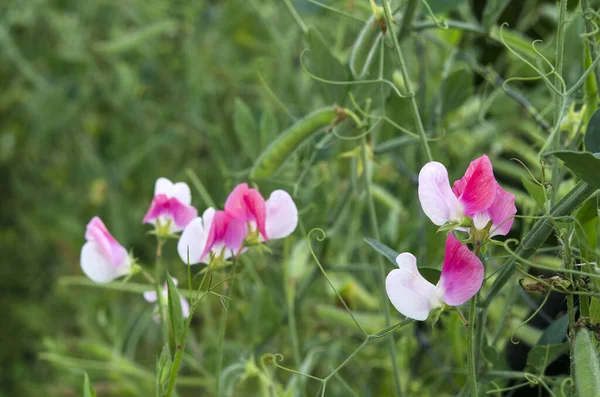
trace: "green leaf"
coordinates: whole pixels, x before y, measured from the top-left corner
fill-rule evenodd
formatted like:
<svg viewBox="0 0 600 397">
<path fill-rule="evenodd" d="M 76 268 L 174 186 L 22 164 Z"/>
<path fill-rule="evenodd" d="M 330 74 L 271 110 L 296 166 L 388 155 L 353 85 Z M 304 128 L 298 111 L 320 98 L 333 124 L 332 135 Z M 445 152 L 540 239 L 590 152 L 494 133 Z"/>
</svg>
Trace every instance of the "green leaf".
<svg viewBox="0 0 600 397">
<path fill-rule="evenodd" d="M 312 74 L 324 79 L 336 81 L 350 81 L 350 73 L 348 67 L 342 64 L 330 51 L 327 44 L 320 34 L 312 27 L 308 32 L 306 38 L 310 51 L 304 56 L 310 60 L 310 65 L 307 66 Z M 316 81 L 316 83 L 319 87 L 327 104 L 332 105 L 334 104 L 343 105 L 345 101 L 348 89 L 348 85 L 334 85 Z"/>
<path fill-rule="evenodd" d="M 558 358 L 569 350 L 569 343 L 561 343 L 559 344 L 537 345 L 533 347 L 529 353 L 526 367 L 530 371 L 536 373 L 543 373 L 545 369 L 548 366 Z"/>
<path fill-rule="evenodd" d="M 471 71 L 464 67 L 460 67 L 449 74 L 444 80 L 441 87 L 442 97 L 443 114 L 448 114 L 460 107 L 465 101 L 473 96 L 473 76 Z"/>
<path fill-rule="evenodd" d="M 549 325 L 546 328 L 543 332 L 536 345 L 547 345 L 562 344 L 565 338 L 568 326 L 568 317 L 569 316 L 565 315 L 560 318 L 554 321 Z"/>
<path fill-rule="evenodd" d="M 597 197 L 594 196 L 588 199 L 576 213 L 576 218 L 581 224 L 582 228 L 577 227 L 576 229 L 578 236 L 586 241 L 589 249 L 580 243 L 580 247 L 586 249 L 582 249 L 582 254 L 586 259 L 591 260 L 593 259 L 594 251 L 596 247 L 597 237 L 597 233 L 596 229 L 598 222 L 598 206 Z"/>
<path fill-rule="evenodd" d="M 240 98 L 236 98 L 234 106 L 233 123 L 234 121 L 234 129 L 243 150 L 250 159 L 255 160 L 260 152 L 260 141 L 258 138 L 258 129 L 253 115 L 250 109 Z"/>
<path fill-rule="evenodd" d="M 160 356 L 157 358 L 156 369 L 156 383 L 157 397 L 161 397 L 165 394 L 168 384 L 170 377 L 172 362 L 169 351 L 169 348 L 167 344 L 165 344 L 162 349 Z"/>
<path fill-rule="evenodd" d="M 260 126 L 261 148 L 261 152 L 265 150 L 270 144 L 273 141 L 277 138 L 277 134 L 279 130 L 277 119 L 269 108 L 266 108 L 263 113 L 260 120 Z"/>
<path fill-rule="evenodd" d="M 576 388 L 580 397 L 596 397 L 600 396 L 600 365 L 596 349 L 596 342 L 593 338 L 591 332 L 583 327 L 576 335 L 574 352 L 575 368 L 575 374 Z"/>
<path fill-rule="evenodd" d="M 178 290 L 171 276 L 167 273 L 168 301 L 168 306 L 169 318 L 172 328 L 176 343 L 178 344 L 182 343 L 183 335 L 185 331 L 184 324 L 184 319 L 182 311 L 181 300 Z"/>
<path fill-rule="evenodd" d="M 600 169 L 600 158 L 596 157 L 591 153 L 585 152 L 568 151 L 564 150 L 565 151 L 555 151 L 550 153 L 562 160 L 569 169 L 591 186 L 596 188 L 600 188 L 600 172 L 597 171 Z"/>
<path fill-rule="evenodd" d="M 364 241 L 368 244 L 379 253 L 387 258 L 391 262 L 396 266 L 397 266 L 396 258 L 399 254 L 395 251 L 389 247 L 382 243 L 374 239 L 370 238 L 364 238 Z"/>
<path fill-rule="evenodd" d="M 584 141 L 585 145 L 586 151 L 593 153 L 600 153 L 600 109 L 597 109 L 589 120 L 585 135 Z"/>
<path fill-rule="evenodd" d="M 541 209 L 544 209 L 545 205 L 544 188 L 541 186 L 533 182 L 527 178 L 523 176 L 521 180 L 524 187 L 529 194 L 535 201 Z"/>
<path fill-rule="evenodd" d="M 92 386 L 91 386 L 89 377 L 87 373 L 84 373 L 84 378 L 83 393 L 83 397 L 96 397 L 96 394 Z"/>
</svg>

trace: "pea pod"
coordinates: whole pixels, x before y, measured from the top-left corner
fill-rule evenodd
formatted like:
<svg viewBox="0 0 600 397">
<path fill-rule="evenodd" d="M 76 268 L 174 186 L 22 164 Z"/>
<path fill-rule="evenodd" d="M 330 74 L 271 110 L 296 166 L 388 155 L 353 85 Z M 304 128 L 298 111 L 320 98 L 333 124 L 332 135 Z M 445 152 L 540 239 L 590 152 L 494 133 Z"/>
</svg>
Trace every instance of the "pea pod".
<svg viewBox="0 0 600 397">
<path fill-rule="evenodd" d="M 381 36 L 381 28 L 374 15 L 364 25 L 355 42 L 352 49 L 349 62 L 349 66 L 353 76 L 357 79 L 363 78 L 368 72 L 377 51 Z"/>
<path fill-rule="evenodd" d="M 579 397 L 596 397 L 600 395 L 600 365 L 596 348 L 596 343 L 593 339 L 591 332 L 583 327 L 576 335 L 574 351 L 576 387 Z"/>
<path fill-rule="evenodd" d="M 272 175 L 282 166 L 285 161 L 299 146 L 304 141 L 322 128 L 327 126 L 339 118 L 339 111 L 332 107 L 322 108 L 311 113 L 280 134 L 266 149 L 258 158 L 249 176 L 253 179 L 260 178 L 266 178 Z"/>
</svg>

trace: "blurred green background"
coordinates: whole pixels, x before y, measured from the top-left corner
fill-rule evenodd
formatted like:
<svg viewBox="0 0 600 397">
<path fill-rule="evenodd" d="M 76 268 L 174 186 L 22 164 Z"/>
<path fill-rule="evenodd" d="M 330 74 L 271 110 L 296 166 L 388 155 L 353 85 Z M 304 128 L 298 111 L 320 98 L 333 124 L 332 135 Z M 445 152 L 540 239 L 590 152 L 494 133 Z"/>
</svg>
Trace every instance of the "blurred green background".
<svg viewBox="0 0 600 397">
<path fill-rule="evenodd" d="M 154 181 L 161 176 L 190 183 L 195 173 L 218 204 L 235 184 L 246 179 L 254 159 L 243 141 L 257 140 L 261 150 L 282 130 L 315 108 L 336 102 L 351 107 L 348 95 L 339 88 L 313 81 L 301 69 L 300 54 L 305 47 L 312 49 L 302 59 L 313 72 L 331 79 L 350 79 L 347 66 L 350 50 L 371 9 L 367 1 L 335 0 L 326 2 L 360 19 L 350 19 L 305 1 L 293 2 L 312 31 L 304 36 L 283 2 L 274 0 L 224 1 L 190 0 L 5 0 L 0 3 L 0 303 L 0 396 L 78 396 L 83 375 L 69 368 L 86 368 L 101 395 L 145 395 L 140 383 L 152 385 L 153 364 L 160 347 L 150 320 L 151 309 L 138 295 L 59 283 L 63 276 L 81 275 L 79 253 L 86 224 L 94 214 L 102 217 L 113 234 L 145 264 L 153 266 L 154 242 L 140 222 L 152 198 Z M 471 159 L 485 152 L 494 158 L 497 176 L 508 189 L 516 193 L 520 211 L 535 212 L 536 202 L 524 193 L 520 180 L 527 173 L 509 158 L 517 155 L 539 176 L 535 155 L 547 133 L 518 102 L 503 93 L 473 66 L 489 66 L 505 77 L 532 73 L 499 45 L 497 37 L 431 29 L 428 34 L 440 47 L 418 34 L 402 42 L 428 133 L 443 140 L 431 143 L 436 160 L 454 164 L 453 176 L 458 178 Z M 309 261 L 303 238 L 312 227 L 324 227 L 332 241 L 318 252 L 328 264 L 373 263 L 373 253 L 361 240 L 372 235 L 360 183 L 356 183 L 357 158 L 340 158 L 339 154 L 355 149 L 360 141 L 337 141 L 320 150 L 313 140 L 272 180 L 257 183 L 265 194 L 278 187 L 293 193 L 301 213 L 301 226 L 293 239 L 276 243 L 272 257 L 251 256 L 258 272 L 248 270 L 238 292 L 240 302 L 233 317 L 226 366 L 243 356 L 245 361 L 283 314 L 285 266 L 291 256 L 303 266 Z M 372 142 L 378 161 L 372 164 L 377 206 L 384 242 L 398 250 L 410 250 L 439 265 L 441 237 L 420 216 L 412 180 L 424 162 L 415 140 L 388 148 L 376 145 L 403 135 L 384 122 Z M 522 44 L 527 56 L 535 56 L 529 45 L 532 38 L 542 38 L 551 44 L 539 46 L 551 58 L 556 16 L 552 1 L 514 1 L 496 17 L 498 23 L 507 19 L 514 30 L 511 44 Z M 301 309 L 303 337 L 308 345 L 346 338 L 348 345 L 326 359 L 337 363 L 356 347 L 349 324 L 326 323 L 332 314 L 315 314 L 312 304 L 327 304 L 326 310 L 335 310 L 336 300 L 320 280 Z M 376 85 L 351 90 L 361 104 L 372 96 L 374 111 L 382 111 L 406 128 L 413 129 L 407 102 L 390 95 L 390 88 Z M 339 278 L 354 309 L 376 309 L 379 302 L 377 292 L 364 293 L 374 282 L 361 271 Z M 582 73 L 582 18 L 575 18 L 569 29 L 564 79 L 573 83 Z M 434 12 L 476 24 L 488 6 L 487 2 L 430 1 Z M 389 391 L 389 370 L 373 351 L 364 361 L 363 391 L 370 381 Z M 543 116 L 549 115 L 550 99 L 541 82 L 515 83 Z M 166 248 L 170 272 L 184 280 L 185 268 L 174 255 L 174 242 Z M 114 357 L 106 369 L 95 362 L 62 362 L 60 354 L 87 360 Z M 290 351 L 287 331 L 279 329 L 277 344 L 268 352 Z M 243 314 L 258 304 L 265 309 L 250 326 Z M 391 79 L 393 65 L 390 50 L 384 56 L 387 79 Z M 193 187 L 193 202 L 202 212 L 207 204 Z M 197 333 L 201 344 L 216 337 L 210 329 Z M 204 309 L 218 317 L 221 310 L 217 299 Z M 142 374 L 126 360 L 141 362 L 148 372 Z M 200 329 L 215 319 L 209 316 L 195 323 Z M 415 342 L 403 339 L 407 351 L 416 352 Z M 351 128 L 341 129 L 340 135 L 357 135 Z M 251 327 L 253 334 L 244 339 L 244 327 Z M 513 234 L 520 237 L 521 225 L 517 221 Z M 414 388 L 429 387 L 425 377 Z M 332 388 L 332 395 L 343 395 L 343 389 Z M 431 21 L 422 13 L 417 21 Z M 454 51 L 468 55 L 468 63 Z M 125 361 L 115 364 L 115 354 Z"/>
</svg>

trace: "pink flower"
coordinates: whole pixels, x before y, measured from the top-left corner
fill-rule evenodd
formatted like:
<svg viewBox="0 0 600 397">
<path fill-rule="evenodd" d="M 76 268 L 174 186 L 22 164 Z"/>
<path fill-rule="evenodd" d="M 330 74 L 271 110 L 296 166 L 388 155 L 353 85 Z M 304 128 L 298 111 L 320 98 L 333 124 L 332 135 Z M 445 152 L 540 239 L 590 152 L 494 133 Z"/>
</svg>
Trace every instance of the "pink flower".
<svg viewBox="0 0 600 397">
<path fill-rule="evenodd" d="M 132 261 L 124 247 L 120 245 L 117 241 L 110 233 L 102 221 L 99 217 L 94 217 L 88 224 L 86 228 L 85 237 L 87 241 L 83 246 L 81 251 L 80 262 L 83 272 L 93 281 L 99 283 L 106 283 L 120 277 L 130 273 Z"/>
<path fill-rule="evenodd" d="M 256 189 L 249 189 L 247 184 L 240 184 L 232 192 L 226 202 L 224 211 L 216 211 L 211 208 L 207 209 L 201 218 L 194 219 L 184 230 L 178 244 L 178 252 L 183 262 L 188 263 L 188 251 L 190 264 L 203 263 L 210 263 L 210 254 L 218 256 L 223 254 L 225 259 L 237 253 L 250 233 L 258 233 L 259 241 L 267 241 L 268 238 L 275 239 L 286 237 L 295 230 L 298 220 L 298 212 L 296 206 L 291 197 L 287 192 L 280 190 L 273 191 L 268 200 L 264 199 Z"/>
<path fill-rule="evenodd" d="M 186 318 L 190 315 L 190 306 L 188 301 L 182 296 L 180 296 L 180 300 L 181 304 L 183 317 Z M 152 303 L 157 302 L 157 295 L 156 291 L 147 291 L 142 294 L 144 298 L 147 302 Z M 168 287 L 166 282 L 161 292 L 161 304 L 166 306 L 168 301 Z M 173 283 L 177 286 L 179 281 L 173 277 Z M 160 317 L 156 315 L 152 318 L 156 321 L 158 321 Z"/>
<path fill-rule="evenodd" d="M 516 208 L 514 202 L 515 196 L 501 188 L 494 176 L 491 161 L 484 155 L 471 162 L 463 177 L 455 182 L 451 189 L 447 169 L 439 162 L 429 162 L 420 170 L 418 193 L 423 210 L 435 225 L 441 226 L 449 222 L 460 224 L 465 216 L 473 219 L 475 227 L 479 230 L 484 229 L 488 222 L 492 220 L 492 227 L 490 231 L 490 237 L 496 235 L 506 235 L 512 226 Z"/>
<path fill-rule="evenodd" d="M 165 178 L 160 178 L 156 181 L 155 188 L 154 197 L 150 207 L 143 220 L 143 223 L 148 223 L 156 225 L 158 220 L 162 226 L 170 221 L 170 233 L 178 232 L 184 229 L 197 215 L 197 210 L 191 206 L 191 192 L 189 187 L 186 183 L 180 182 L 174 184 L 169 180 Z"/>
<path fill-rule="evenodd" d="M 484 269 L 482 264 L 475 254 L 470 251 L 467 246 L 463 245 L 450 233 L 446 242 L 445 255 L 439 282 L 435 286 L 421 276 L 418 270 L 415 257 L 409 253 L 401 253 L 396 259 L 399 269 L 391 270 L 386 279 L 386 290 L 389 298 L 396 309 L 406 317 L 421 321 L 427 319 L 429 312 L 433 309 L 441 307 L 443 303 L 452 306 L 457 306 L 466 302 L 474 296 L 481 287 L 484 276 Z"/>
</svg>

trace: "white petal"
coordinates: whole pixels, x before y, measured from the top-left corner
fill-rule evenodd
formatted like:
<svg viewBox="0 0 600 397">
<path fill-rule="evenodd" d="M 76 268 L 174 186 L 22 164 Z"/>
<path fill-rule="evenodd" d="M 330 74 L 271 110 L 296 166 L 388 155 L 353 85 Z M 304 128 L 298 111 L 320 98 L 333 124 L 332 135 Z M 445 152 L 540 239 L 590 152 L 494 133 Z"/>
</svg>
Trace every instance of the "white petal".
<svg viewBox="0 0 600 397">
<path fill-rule="evenodd" d="M 97 283 L 106 283 L 125 275 L 129 274 L 131 270 L 131 260 L 125 251 L 123 262 L 119 266 L 115 266 L 106 259 L 102 254 L 95 243 L 91 242 L 86 242 L 81 251 L 80 262 L 83 272 L 93 281 Z"/>
<path fill-rule="evenodd" d="M 405 270 L 411 273 L 418 273 L 416 258 L 410 253 L 402 253 L 397 256 L 396 261 L 400 269 Z"/>
<path fill-rule="evenodd" d="M 188 264 L 188 252 L 189 254 L 189 264 L 191 265 L 204 262 L 200 256 L 205 247 L 208 237 L 209 229 L 205 229 L 203 219 L 199 217 L 189 223 L 183 231 L 178 241 L 177 250 L 180 257 L 184 263 Z"/>
<path fill-rule="evenodd" d="M 157 295 L 156 291 L 147 291 L 143 293 L 143 295 L 144 299 L 148 302 L 156 302 L 157 300 Z"/>
<path fill-rule="evenodd" d="M 413 272 L 402 269 L 395 269 L 390 272 L 386 279 L 386 290 L 389 298 L 394 307 L 402 314 L 406 317 L 421 321 L 426 320 L 431 309 L 440 305 L 438 300 L 436 287 L 423 278 L 418 272 Z"/>
<path fill-rule="evenodd" d="M 298 221 L 298 210 L 291 196 L 286 192 L 282 190 L 277 190 L 272 192 L 269 198 L 266 202 L 266 231 L 269 239 L 276 239 L 286 237 L 296 229 Z"/>
<path fill-rule="evenodd" d="M 449 221 L 460 222 L 463 210 L 462 205 L 452 191 L 450 185 L 446 168 L 441 163 L 435 162 L 428 162 L 421 170 L 419 174 L 418 196 L 424 212 L 434 224 L 441 226 Z"/>
<path fill-rule="evenodd" d="M 163 177 L 159 177 L 161 178 L 158 178 L 155 184 L 154 196 L 161 194 L 167 195 L 168 198 L 170 196 L 169 195 L 173 188 L 173 183 L 168 179 Z"/>
<path fill-rule="evenodd" d="M 174 184 L 169 194 L 166 195 L 170 198 L 173 197 L 183 204 L 187 205 L 191 205 L 191 192 L 190 187 L 185 182 L 179 182 Z"/>
</svg>

